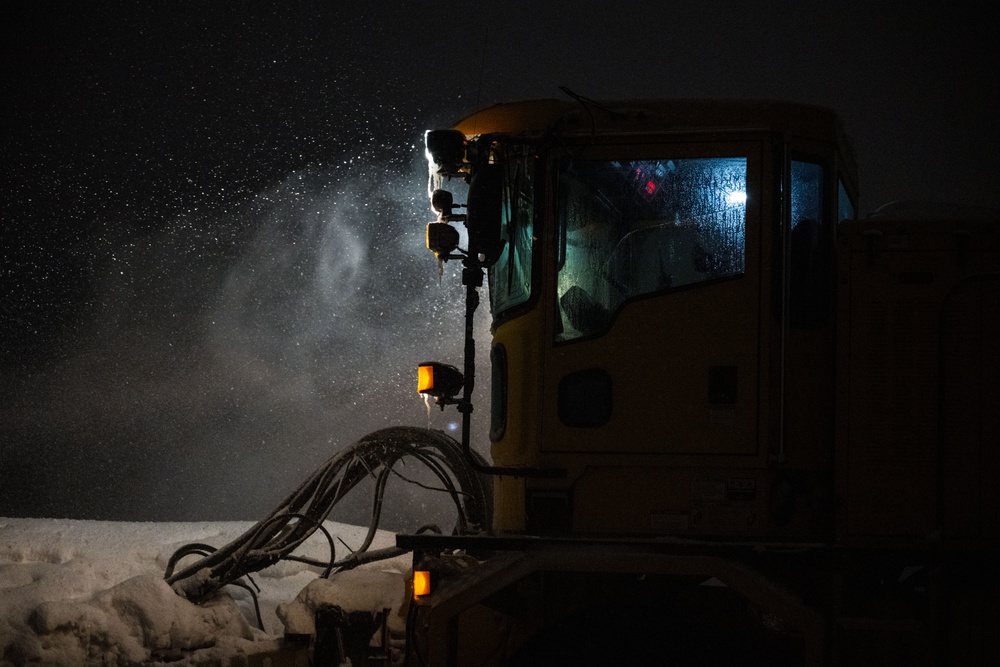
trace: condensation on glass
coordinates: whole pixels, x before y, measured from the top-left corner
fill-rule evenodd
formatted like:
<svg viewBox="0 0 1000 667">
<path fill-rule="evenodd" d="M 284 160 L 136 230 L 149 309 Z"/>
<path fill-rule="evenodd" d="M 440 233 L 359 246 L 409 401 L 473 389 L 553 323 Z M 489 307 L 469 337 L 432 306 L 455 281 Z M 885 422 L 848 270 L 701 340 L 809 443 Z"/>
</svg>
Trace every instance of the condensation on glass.
<svg viewBox="0 0 1000 667">
<path fill-rule="evenodd" d="M 504 159 L 504 177 L 501 219 L 501 238 L 505 244 L 498 259 L 488 272 L 491 313 L 496 318 L 512 308 L 528 301 L 531 295 L 534 233 L 535 221 L 535 206 L 533 189 L 535 176 L 535 160 L 528 154 L 515 155 L 512 150 Z"/>
<path fill-rule="evenodd" d="M 693 286 L 710 281 L 744 274 L 748 159 L 744 157 L 717 157 L 628 161 L 574 161 L 566 165 L 559 178 L 558 210 L 560 229 L 557 293 L 561 327 L 556 339 L 568 340 L 605 331 L 610 325 L 615 312 L 627 301 L 639 296 Z"/>
</svg>

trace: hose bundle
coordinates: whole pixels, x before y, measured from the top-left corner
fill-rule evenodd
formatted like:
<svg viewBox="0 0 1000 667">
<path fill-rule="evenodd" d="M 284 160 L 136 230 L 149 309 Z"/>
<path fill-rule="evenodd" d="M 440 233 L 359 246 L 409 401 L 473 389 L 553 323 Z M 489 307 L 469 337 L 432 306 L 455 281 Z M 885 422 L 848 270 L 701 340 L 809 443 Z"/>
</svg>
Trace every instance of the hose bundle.
<svg viewBox="0 0 1000 667">
<path fill-rule="evenodd" d="M 323 577 L 371 561 L 395 556 L 405 552 L 394 548 L 368 551 L 379 525 L 384 493 L 389 478 L 394 474 L 408 482 L 448 492 L 457 510 L 456 532 L 463 534 L 480 532 L 488 527 L 492 508 L 489 480 L 472 469 L 460 444 L 443 432 L 413 427 L 390 427 L 369 434 L 337 453 L 315 471 L 271 513 L 229 544 L 217 549 L 204 544 L 192 544 L 179 548 L 169 560 L 164 577 L 178 594 L 195 601 L 205 600 L 225 585 L 236 583 L 243 577 L 272 565 L 282 559 L 295 560 L 325 567 Z M 375 492 L 371 519 L 365 539 L 360 547 L 340 561 L 336 559 L 333 539 L 322 525 L 336 504 L 367 476 L 375 478 Z M 439 480 L 441 487 L 430 487 L 404 477 L 394 469 L 396 462 L 408 457 L 423 463 Z M 330 546 L 330 559 L 325 563 L 291 554 L 317 530 L 324 532 Z M 182 558 L 192 554 L 201 555 L 200 559 L 176 572 L 175 567 Z"/>
</svg>

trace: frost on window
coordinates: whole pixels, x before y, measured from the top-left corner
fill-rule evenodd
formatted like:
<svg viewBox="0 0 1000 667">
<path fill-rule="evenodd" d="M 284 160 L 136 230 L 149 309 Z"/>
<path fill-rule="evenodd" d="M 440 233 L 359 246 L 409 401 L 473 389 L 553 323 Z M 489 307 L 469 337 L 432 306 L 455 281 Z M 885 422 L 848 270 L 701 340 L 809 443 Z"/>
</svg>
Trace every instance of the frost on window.
<svg viewBox="0 0 1000 667">
<path fill-rule="evenodd" d="M 532 256 L 534 236 L 534 161 L 529 157 L 523 156 L 519 158 L 510 157 L 505 163 L 503 197 L 501 216 L 501 237 L 504 243 L 503 251 L 489 272 L 491 313 L 496 317 L 508 310 L 527 301 L 531 294 L 532 268 Z"/>
<path fill-rule="evenodd" d="M 745 261 L 747 159 L 743 157 L 634 161 L 574 162 L 566 166 L 559 180 L 558 210 L 561 236 L 557 292 L 562 325 L 560 341 L 605 331 L 618 308 L 628 299 L 743 274 Z"/>
</svg>

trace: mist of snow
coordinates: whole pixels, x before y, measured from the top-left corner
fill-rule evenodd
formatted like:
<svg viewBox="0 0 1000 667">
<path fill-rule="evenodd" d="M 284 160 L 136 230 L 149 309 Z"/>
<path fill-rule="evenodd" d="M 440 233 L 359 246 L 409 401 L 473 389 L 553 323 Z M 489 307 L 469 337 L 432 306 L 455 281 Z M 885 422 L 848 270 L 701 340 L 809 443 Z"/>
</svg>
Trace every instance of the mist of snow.
<svg viewBox="0 0 1000 667">
<path fill-rule="evenodd" d="M 92 252 L 97 285 L 71 344 L 42 371 L 22 382 L 4 417 L 12 436 L 0 452 L 0 514 L 131 520 L 253 519 L 262 515 L 335 450 L 376 429 L 399 423 L 454 430 L 458 413 L 429 410 L 415 391 L 415 365 L 430 358 L 461 365 L 463 296 L 458 267 L 448 265 L 439 281 L 436 261 L 423 244 L 424 224 L 432 218 L 426 195 L 426 167 L 414 146 L 412 165 L 376 168 L 374 159 L 347 160 L 334 167 L 299 171 L 228 210 L 191 211 L 151 231 L 123 220 L 107 220 Z M 403 528 L 435 519 L 436 497 L 393 501 L 391 489 L 384 519 L 390 527 Z M 341 504 L 346 520 L 365 524 L 371 498 L 364 490 Z M 477 412 L 477 446 L 484 450 L 485 410 Z M 478 339 L 488 341 L 487 314 L 480 313 Z M 480 368 L 478 387 L 482 389 L 489 368 Z"/>
</svg>

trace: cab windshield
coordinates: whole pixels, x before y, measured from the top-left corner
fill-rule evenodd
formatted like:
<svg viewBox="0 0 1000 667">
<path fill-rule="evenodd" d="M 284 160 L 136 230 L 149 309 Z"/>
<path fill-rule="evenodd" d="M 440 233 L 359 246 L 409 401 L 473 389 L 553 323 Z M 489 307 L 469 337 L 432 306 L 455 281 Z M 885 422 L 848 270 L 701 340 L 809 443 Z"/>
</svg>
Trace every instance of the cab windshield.
<svg viewBox="0 0 1000 667">
<path fill-rule="evenodd" d="M 719 279 L 743 275 L 745 260 L 747 157 L 714 157 L 631 161 L 573 161 L 563 166 L 559 180 L 557 202 L 560 231 L 557 291 L 561 325 L 557 340 L 568 340 L 602 332 L 608 328 L 616 311 L 628 300 L 645 295 L 684 288 Z"/>
</svg>

